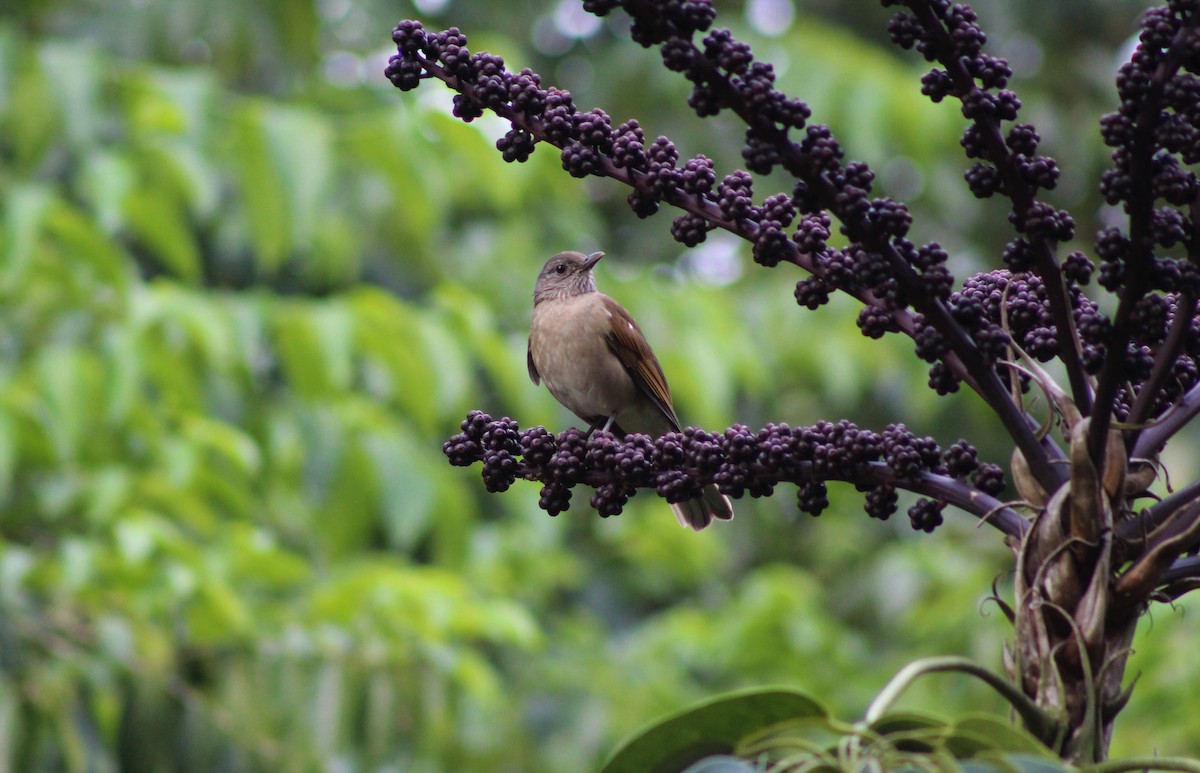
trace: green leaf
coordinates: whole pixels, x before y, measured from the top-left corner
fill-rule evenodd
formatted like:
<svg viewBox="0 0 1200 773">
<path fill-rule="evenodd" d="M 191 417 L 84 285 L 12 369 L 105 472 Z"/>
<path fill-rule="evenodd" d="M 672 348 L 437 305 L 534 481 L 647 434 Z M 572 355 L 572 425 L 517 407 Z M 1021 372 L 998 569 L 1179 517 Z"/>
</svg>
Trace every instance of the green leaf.
<svg viewBox="0 0 1200 773">
<path fill-rule="evenodd" d="M 146 320 L 169 323 L 169 329 L 163 333 L 172 352 L 180 348 L 178 335 L 202 357 L 200 364 L 206 369 L 223 371 L 236 361 L 235 350 L 238 345 L 233 334 L 232 322 L 222 305 L 210 294 L 190 290 L 173 283 L 163 281 L 148 286 L 150 291 L 144 299 Z"/>
<path fill-rule="evenodd" d="M 264 128 L 266 107 L 257 104 L 249 106 L 240 112 L 232 130 L 232 149 L 234 166 L 239 177 L 241 199 L 245 205 L 245 227 L 249 233 L 258 261 L 265 267 L 273 270 L 281 265 L 290 247 L 290 213 L 282 193 L 283 181 L 278 169 L 273 163 Z"/>
<path fill-rule="evenodd" d="M 437 396 L 441 389 L 442 378 L 431 359 L 429 339 L 421 334 L 423 312 L 380 290 L 362 287 L 347 295 L 354 316 L 356 343 L 368 367 L 368 374 L 374 373 L 378 377 L 376 391 L 399 405 L 403 414 L 427 432 L 432 432 L 438 421 Z"/>
<path fill-rule="evenodd" d="M 415 270 L 419 275 L 432 270 L 427 264 L 435 251 L 434 238 L 438 230 L 429 226 L 439 220 L 438 202 L 445 197 L 442 190 L 447 184 L 442 175 L 425 173 L 436 153 L 424 131 L 425 110 L 417 114 L 413 107 L 399 106 L 399 109 L 373 114 L 349 127 L 344 139 L 354 159 L 373 179 L 381 190 L 370 203 L 388 212 L 382 223 L 388 243 L 405 245 L 406 272 Z"/>
<path fill-rule="evenodd" d="M 726 755 L 717 755 L 715 756 L 707 757 L 686 768 L 682 773 L 761 773 L 762 768 L 755 764 L 737 757 Z"/>
<path fill-rule="evenodd" d="M 783 689 L 767 689 L 755 688 L 710 699 L 654 724 L 623 745 L 603 767 L 600 773 L 675 773 L 708 756 L 733 752 L 744 737 L 779 723 L 801 719 L 827 720 L 827 712 L 816 700 L 801 692 Z"/>
<path fill-rule="evenodd" d="M 25 57 L 13 56 L 12 68 L 0 98 L 0 130 L 6 138 L 10 148 L 14 171 L 33 177 L 49 149 L 62 141 L 61 120 L 55 105 L 58 93 L 33 56 Z M 12 27 L 0 30 L 1 35 Z M 18 46 L 17 53 L 23 53 Z"/>
<path fill-rule="evenodd" d="M 352 353 L 353 319 L 344 305 L 334 302 L 286 304 L 273 315 L 276 346 L 290 386 L 304 397 L 313 398 L 343 392 L 349 387 L 353 374 Z"/>
<path fill-rule="evenodd" d="M 244 524 L 233 525 L 229 538 L 231 574 L 236 577 L 245 577 L 256 585 L 285 590 L 309 580 L 314 569 L 302 556 L 279 545 L 272 534 L 263 529 Z"/>
<path fill-rule="evenodd" d="M 82 159 L 77 185 L 79 192 L 94 216 L 98 226 L 108 233 L 114 233 L 126 225 L 125 203 L 130 191 L 134 188 L 136 176 L 134 166 L 128 156 L 107 150 L 99 149 Z"/>
<path fill-rule="evenodd" d="M 14 472 L 16 468 L 18 455 L 18 446 L 13 418 L 7 410 L 0 408 L 0 502 L 6 501 L 11 494 L 12 490 Z"/>
<path fill-rule="evenodd" d="M 23 282 L 32 261 L 43 220 L 53 199 L 50 189 L 40 184 L 29 183 L 16 185 L 7 190 L 4 223 L 0 252 L 3 267 L 0 271 L 0 289 L 7 293 L 14 292 Z"/>
<path fill-rule="evenodd" d="M 455 204 L 465 207 L 478 207 L 485 204 L 500 209 L 515 203 L 517 192 L 509 182 L 507 174 L 487 174 L 486 170 L 500 170 L 503 163 L 492 142 L 484 133 L 480 123 L 467 124 L 441 111 L 426 116 L 433 134 L 440 145 L 436 150 L 456 159 L 464 169 L 476 170 L 472 177 L 473 186 L 457 185 L 450 188 Z"/>
<path fill-rule="evenodd" d="M 549 421 L 552 415 L 545 409 L 555 403 L 544 389 L 533 385 L 528 377 L 525 353 L 526 340 L 524 333 L 514 340 L 506 339 L 497 332 L 499 325 L 488 299 L 473 293 L 462 285 L 447 282 L 438 286 L 432 293 L 437 309 L 441 312 L 452 335 L 470 349 L 473 356 L 514 416 L 524 417 L 526 426 Z"/>
<path fill-rule="evenodd" d="M 204 70 L 153 70 L 122 79 L 118 85 L 126 94 L 128 123 L 142 141 L 154 137 L 177 136 L 196 142 L 202 138 L 201 132 L 213 110 L 214 80 L 212 73 Z"/>
<path fill-rule="evenodd" d="M 183 418 L 181 428 L 182 434 L 186 439 L 200 447 L 209 449 L 228 462 L 241 474 L 247 477 L 252 477 L 258 474 L 262 465 L 261 451 L 255 440 L 236 426 L 197 414 L 191 414 Z"/>
<path fill-rule="evenodd" d="M 130 279 L 131 267 L 126 254 L 84 212 L 63 200 L 57 200 L 46 215 L 45 227 L 47 234 L 53 235 L 73 261 L 82 261 L 82 265 L 89 265 L 101 280 L 123 291 Z M 77 269 L 73 274 L 82 283 L 88 274 L 80 276 Z"/>
<path fill-rule="evenodd" d="M 106 330 L 101 345 L 101 354 L 105 375 L 103 380 L 104 390 L 105 420 L 112 425 L 118 425 L 124 421 L 138 404 L 143 384 L 143 366 L 136 331 L 129 327 L 114 327 Z"/>
<path fill-rule="evenodd" d="M 81 446 L 90 439 L 84 431 L 91 419 L 101 377 L 98 362 L 94 355 L 86 350 L 63 346 L 50 348 L 41 353 L 37 361 L 38 388 L 43 400 L 41 418 L 59 461 L 76 460 L 81 452 Z"/>
<path fill-rule="evenodd" d="M 1074 769 L 1056 759 L 1049 757 L 1032 756 L 1021 754 L 1005 754 L 1004 759 L 1011 769 L 1023 773 L 1065 773 Z"/>
<path fill-rule="evenodd" d="M 788 37 L 795 50 L 807 52 L 805 56 L 796 58 L 782 82 L 786 90 L 793 84 L 803 84 L 805 100 L 855 154 L 873 165 L 882 165 L 890 156 L 903 155 L 923 162 L 935 159 L 937 150 L 955 141 L 962 128 L 962 118 L 953 111 L 932 109 L 922 102 L 913 68 L 878 48 L 841 29 L 812 20 L 808 23 L 794 27 Z M 880 133 L 876 128 L 883 125 L 892 127 L 890 131 Z"/>
<path fill-rule="evenodd" d="M 477 385 L 470 368 L 464 344 L 450 333 L 443 321 L 423 309 L 416 322 L 416 332 L 419 336 L 430 367 L 437 376 L 438 389 L 433 390 L 439 415 L 443 416 L 456 414 L 465 400 L 469 400 Z"/>
<path fill-rule="evenodd" d="M 431 458 L 428 448 L 418 447 L 406 434 L 399 432 L 373 432 L 362 440 L 363 451 L 367 454 L 382 492 L 380 500 L 391 547 L 405 551 L 412 550 L 428 532 L 435 514 L 433 507 L 436 495 L 435 486 L 443 476 L 444 464 L 438 464 L 439 460 Z"/>
<path fill-rule="evenodd" d="M 352 437 L 343 450 L 332 475 L 322 510 L 325 514 L 319 534 L 323 544 L 330 553 L 339 557 L 352 554 L 368 545 L 378 529 L 378 513 L 380 501 L 380 484 L 368 454 L 356 437 Z"/>
<path fill-rule="evenodd" d="M 101 90 L 99 76 L 108 69 L 100 65 L 95 50 L 87 45 L 64 41 L 44 45 L 41 50 L 41 63 L 49 79 L 54 85 L 53 93 L 58 97 L 60 112 L 73 150 L 83 151 L 96 142 L 102 126 L 100 106 Z"/>
<path fill-rule="evenodd" d="M 124 203 L 125 220 L 132 233 L 148 248 L 153 258 L 173 275 L 190 283 L 198 281 L 201 276 L 201 258 L 183 209 L 175 197 L 158 190 L 143 189 L 130 192 Z"/>
<path fill-rule="evenodd" d="M 1034 737 L 1005 719 L 981 714 L 975 714 L 957 718 L 950 727 L 950 733 L 945 742 L 947 747 L 959 757 L 968 757 L 985 750 L 995 750 L 1007 752 L 1018 752 L 1049 757 L 1052 753 Z"/>
<path fill-rule="evenodd" d="M 208 160 L 204 159 L 196 147 L 176 138 L 154 138 L 138 148 L 133 158 L 138 175 L 138 184 L 144 189 L 156 191 L 176 204 L 192 229 L 194 220 L 214 215 L 220 202 L 221 182 Z"/>
<path fill-rule="evenodd" d="M 944 735 L 947 725 L 945 720 L 919 713 L 903 711 L 887 714 L 871 725 L 871 730 L 881 736 L 902 751 L 917 753 L 930 753 L 936 749 L 939 739 Z"/>
<path fill-rule="evenodd" d="M 287 214 L 291 225 L 290 242 L 292 248 L 305 245 L 311 240 L 314 227 L 321 215 L 321 206 L 329 185 L 332 162 L 332 131 L 324 116 L 312 111 L 288 107 L 273 107 L 263 113 L 262 128 L 263 134 L 276 175 L 283 186 L 273 193 L 288 205 Z"/>
<path fill-rule="evenodd" d="M 131 472 L 125 467 L 117 465 L 108 465 L 98 469 L 90 478 L 85 493 L 84 503 L 88 520 L 94 523 L 111 523 L 121 515 L 128 502 L 131 489 Z"/>
<path fill-rule="evenodd" d="M 189 638 L 201 645 L 212 645 L 228 642 L 232 639 L 239 638 L 253 629 L 253 620 L 250 610 L 237 590 L 226 583 L 214 580 L 207 580 L 201 583 L 186 610 L 185 617 Z"/>
</svg>

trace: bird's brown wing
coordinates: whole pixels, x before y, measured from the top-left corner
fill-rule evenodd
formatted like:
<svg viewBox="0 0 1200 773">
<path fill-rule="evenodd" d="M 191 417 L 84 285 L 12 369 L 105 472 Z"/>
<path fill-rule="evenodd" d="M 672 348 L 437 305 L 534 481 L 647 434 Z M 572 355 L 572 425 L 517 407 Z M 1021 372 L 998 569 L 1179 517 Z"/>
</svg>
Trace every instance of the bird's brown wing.
<svg viewBox="0 0 1200 773">
<path fill-rule="evenodd" d="M 527 347 L 527 364 L 528 372 L 532 382 L 536 385 L 540 385 L 540 374 L 536 366 L 532 353 L 531 342 Z"/>
<path fill-rule="evenodd" d="M 618 358 L 635 383 L 654 403 L 662 412 L 676 431 L 680 430 L 679 422 L 673 409 L 671 397 L 664 373 L 657 359 L 637 324 L 627 311 L 618 303 L 607 296 L 603 296 L 604 307 L 610 315 L 612 323 L 607 339 L 608 347 Z"/>
</svg>

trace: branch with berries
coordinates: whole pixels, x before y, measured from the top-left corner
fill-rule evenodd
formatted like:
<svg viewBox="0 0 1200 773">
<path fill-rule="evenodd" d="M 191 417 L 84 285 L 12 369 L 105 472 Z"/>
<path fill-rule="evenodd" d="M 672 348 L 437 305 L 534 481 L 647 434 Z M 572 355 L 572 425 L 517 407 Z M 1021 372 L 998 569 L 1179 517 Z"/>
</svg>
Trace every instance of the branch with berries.
<svg viewBox="0 0 1200 773">
<path fill-rule="evenodd" d="M 866 511 L 871 517 L 886 520 L 898 510 L 897 488 L 924 495 L 907 510 L 913 529 L 930 532 L 943 522 L 942 511 L 948 503 L 970 512 L 1012 538 L 1020 539 L 1028 523 L 1023 517 L 995 497 L 1006 487 L 1002 469 L 980 460 L 974 447 L 962 440 L 943 450 L 933 438 L 916 436 L 901 424 L 891 425 L 878 434 L 845 421 L 792 428 L 785 424 L 771 424 L 755 432 L 739 424 L 718 435 L 694 427 L 653 438 L 635 433 L 619 437 L 604 431 L 587 432 L 572 428 L 555 435 L 540 426 L 522 432 L 512 418 L 494 419 L 481 411 L 472 411 L 442 449 L 454 466 L 469 466 L 482 461 L 484 483 L 490 492 L 504 492 L 519 478 L 543 483 L 539 504 L 553 516 L 568 509 L 574 486 L 581 484 L 596 487 L 590 503 L 604 517 L 618 514 L 639 488 L 652 488 L 671 504 L 696 497 L 704 486 L 714 482 L 727 496 L 770 496 L 779 483 L 797 484 L 799 510 L 818 517 L 828 506 L 826 482 L 839 481 L 853 483 L 866 493 Z"/>
<path fill-rule="evenodd" d="M 1112 506 L 1125 540 L 1127 524 L 1143 524 L 1142 535 L 1170 527 L 1170 539 L 1129 542 L 1131 556 L 1155 543 L 1154 567 L 1164 566 L 1177 587 L 1200 574 L 1200 562 L 1171 563 L 1200 545 L 1195 495 L 1169 497 L 1150 511 L 1134 512 L 1165 444 L 1200 411 L 1200 323 L 1196 319 L 1200 285 L 1200 186 L 1189 166 L 1200 160 L 1200 47 L 1195 0 L 1175 0 L 1144 15 L 1138 49 L 1118 75 L 1119 110 L 1101 120 L 1101 133 L 1114 154 L 1100 187 L 1110 204 L 1125 206 L 1129 228 L 1106 227 L 1094 240 L 1099 271 L 1082 250 L 1060 256 L 1060 246 L 1077 238 L 1073 216 L 1039 198 L 1061 177 L 1056 161 L 1039 151 L 1040 138 L 1034 126 L 1019 122 L 1020 100 L 1007 86 L 1012 70 L 1004 60 L 985 52 L 986 38 L 971 7 L 942 0 L 909 0 L 887 25 L 892 41 L 937 65 L 922 79 L 921 90 L 935 102 L 955 100 L 969 123 L 960 144 L 972 163 L 963 176 L 974 196 L 1008 198 L 1013 236 L 1000 255 L 1005 267 L 955 281 L 939 244 L 909 241 L 911 217 L 905 204 L 873 193 L 874 174 L 865 162 L 849 161 L 828 126 L 811 123 L 810 107 L 776 88 L 774 70 L 726 29 L 713 28 L 716 12 L 707 0 L 583 0 L 584 9 L 602 16 L 620 9 L 631 18 L 630 36 L 643 47 L 658 47 L 665 66 L 693 84 L 689 104 L 702 119 L 728 109 L 745 123 L 744 169 L 720 176 L 705 155 L 683 160 L 668 137 L 649 138 L 638 120 L 618 123 L 601 109 L 584 110 L 529 69 L 512 73 L 494 53 L 471 52 L 457 27 L 434 33 L 412 20 L 392 30 L 397 49 L 385 74 L 402 91 L 436 78 L 454 91 L 454 115 L 468 122 L 490 110 L 512 126 L 496 145 L 506 162 L 524 162 L 540 144 L 556 148 L 569 175 L 608 177 L 632 189 L 627 201 L 638 217 L 650 217 L 665 204 L 679 209 L 670 232 L 684 246 L 696 246 L 714 229 L 725 229 L 752 244 L 754 261 L 768 268 L 790 263 L 809 273 L 794 285 L 798 305 L 815 311 L 841 290 L 863 303 L 857 325 L 871 339 L 898 332 L 912 338 L 917 356 L 930 364 L 929 386 L 945 396 L 965 385 L 980 395 L 1001 421 L 1014 442 L 1013 472 L 1021 500 L 1008 507 L 995 498 L 1004 489 L 998 466 L 970 469 L 916 443 L 917 468 L 894 467 L 881 445 L 894 427 L 876 435 L 854 427 L 866 448 L 845 448 L 820 425 L 797 430 L 774 424 L 754 434 L 738 426 L 716 436 L 695 429 L 671 440 L 518 430 L 473 414 L 445 448 L 456 465 L 483 461 L 489 488 L 501 490 L 518 477 L 542 481 L 544 508 L 562 511 L 576 482 L 598 487 L 591 504 L 611 515 L 636 488 L 653 487 L 664 497 L 685 497 L 709 481 L 731 496 L 768 494 L 781 481 L 799 485 L 801 509 L 819 512 L 826 480 L 845 480 L 868 492 L 868 513 L 889 513 L 897 487 L 924 495 L 913 524 L 925 529 L 948 503 L 970 512 L 1015 537 L 1026 531 L 1018 506 L 1036 511 L 1082 467 L 1065 463 L 1072 437 L 1085 430 L 1094 474 L 1120 475 Z M 755 199 L 755 177 L 779 168 L 793 176 L 793 188 Z M 797 436 L 821 453 L 844 454 L 857 461 L 830 476 Z M 1096 272 L 1102 289 L 1117 296 L 1111 319 L 1084 290 Z M 1026 407 L 1030 392 L 1047 398 L 1051 414 L 1038 420 Z M 1061 362 L 1068 388 L 1061 388 L 1041 365 Z M 848 242 L 843 248 L 829 245 L 835 222 Z M 643 460 L 622 468 L 622 453 Z M 1158 585 L 1137 586 L 1146 595 Z"/>
</svg>

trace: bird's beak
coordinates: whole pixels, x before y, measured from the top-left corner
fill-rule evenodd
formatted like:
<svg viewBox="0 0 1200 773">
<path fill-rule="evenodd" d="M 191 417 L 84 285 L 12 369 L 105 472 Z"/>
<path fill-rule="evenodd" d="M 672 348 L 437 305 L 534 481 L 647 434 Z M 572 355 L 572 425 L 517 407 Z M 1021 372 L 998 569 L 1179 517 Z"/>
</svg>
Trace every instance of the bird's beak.
<svg viewBox="0 0 1200 773">
<path fill-rule="evenodd" d="M 601 252 L 595 252 L 589 255 L 588 255 L 583 264 L 584 270 L 590 270 L 598 263 L 600 259 L 604 257 L 605 253 Z"/>
</svg>

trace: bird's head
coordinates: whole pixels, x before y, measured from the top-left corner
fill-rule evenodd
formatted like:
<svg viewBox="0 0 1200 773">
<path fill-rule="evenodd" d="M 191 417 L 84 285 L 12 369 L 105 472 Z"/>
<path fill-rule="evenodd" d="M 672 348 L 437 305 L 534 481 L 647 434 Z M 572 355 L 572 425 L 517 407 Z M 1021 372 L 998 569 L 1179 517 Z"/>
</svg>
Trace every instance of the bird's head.
<svg viewBox="0 0 1200 773">
<path fill-rule="evenodd" d="M 593 267 L 604 256 L 604 252 L 596 252 L 586 256 L 577 252 L 567 251 L 558 254 L 548 260 L 539 274 L 534 292 L 534 301 L 535 305 L 548 300 L 559 300 L 597 291 L 597 287 L 592 272 Z"/>
</svg>

